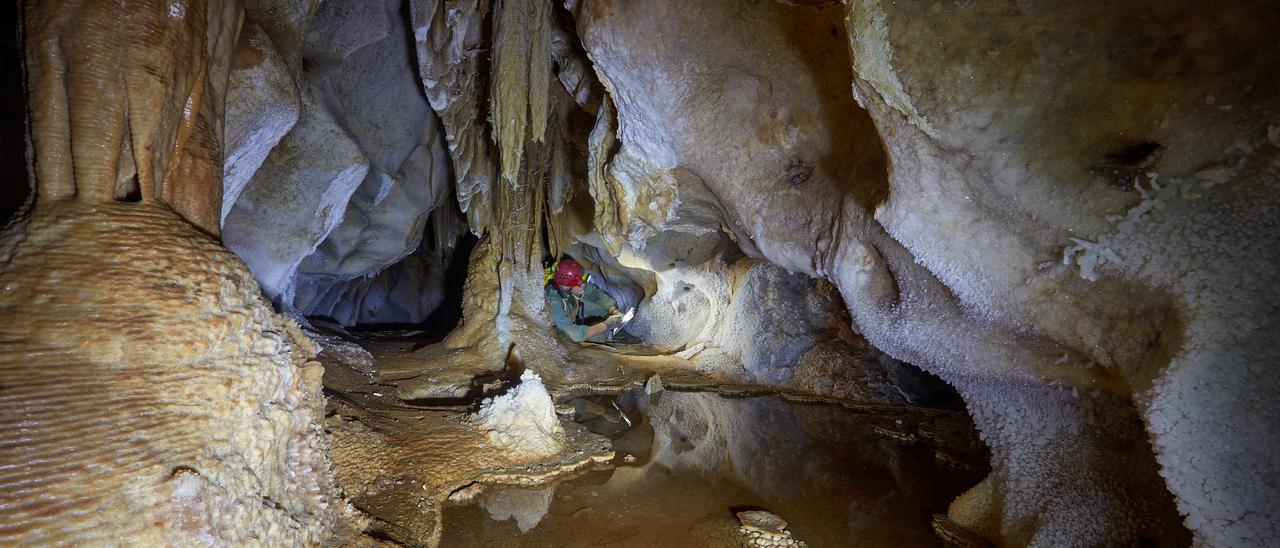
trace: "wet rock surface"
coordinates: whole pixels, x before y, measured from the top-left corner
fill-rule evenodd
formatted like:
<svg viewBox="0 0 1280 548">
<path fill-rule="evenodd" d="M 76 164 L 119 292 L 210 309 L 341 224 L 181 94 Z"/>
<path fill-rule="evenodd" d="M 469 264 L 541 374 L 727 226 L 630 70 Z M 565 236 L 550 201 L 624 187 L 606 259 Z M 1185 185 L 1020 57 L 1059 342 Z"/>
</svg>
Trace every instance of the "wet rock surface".
<svg viewBox="0 0 1280 548">
<path fill-rule="evenodd" d="M 483 420 L 477 420 L 478 400 L 432 405 L 416 405 L 396 399 L 395 363 L 380 362 L 377 374 L 370 376 L 359 370 L 360 363 L 345 363 L 337 353 L 325 361 L 324 383 L 328 401 L 324 431 L 331 444 L 330 454 L 337 483 L 353 506 L 371 522 L 366 529 L 353 531 L 342 543 L 366 543 L 385 538 L 407 546 L 435 546 L 443 533 L 441 513 L 445 501 L 452 497 L 469 500 L 489 486 L 515 486 L 536 489 L 560 477 L 592 468 L 614 457 L 607 440 L 564 418 L 554 418 L 563 435 L 553 450 L 532 456 L 526 451 L 513 450 L 495 441 Z M 369 344 L 376 359 L 401 347 L 406 343 L 394 340 Z"/>
<path fill-rule="evenodd" d="M 770 396 L 730 398 L 711 392 L 664 392 L 652 398 L 637 389 L 614 400 L 633 426 L 619 430 L 597 412 L 577 413 L 577 417 L 596 431 L 607 432 L 619 454 L 611 469 L 557 483 L 547 511 L 534 528 L 514 527 L 493 521 L 473 506 L 446 507 L 445 546 L 474 545 L 497 541 L 530 547 L 550 543 L 621 546 L 682 545 L 729 546 L 870 546 L 939 545 L 930 528 L 933 513 L 944 511 L 951 497 L 984 475 L 983 455 L 971 424 L 946 411 L 923 411 L 917 408 L 884 408 L 874 411 L 849 409 L 837 405 L 789 402 Z M 875 430 L 876 423 L 908 425 L 910 429 L 949 430 L 954 444 L 978 446 L 970 470 L 945 469 L 933 458 L 940 444 L 924 437 L 907 441 L 881 437 Z M 931 426 L 958 420 L 961 428 Z"/>
<path fill-rule="evenodd" d="M 325 361 L 329 414 L 325 429 L 335 445 L 331 453 L 339 485 L 372 523 L 362 534 L 388 537 L 405 544 L 482 545 L 487 543 L 617 545 L 686 544 L 705 532 L 694 523 L 707 516 L 726 519 L 723 538 L 760 545 L 824 545 L 821 540 L 843 538 L 842 525 L 865 508 L 850 501 L 868 496 L 867 508 L 915 500 L 931 509 L 876 533 L 880 517 L 857 521 L 868 539 L 890 539 L 900 527 L 930 544 L 929 517 L 944 510 L 948 499 L 984 473 L 985 453 L 966 417 L 957 411 L 896 405 L 886 401 L 841 400 L 794 392 L 778 397 L 777 387 L 741 385 L 701 374 L 666 357 L 632 356 L 585 347 L 576 350 L 569 369 L 544 375 L 554 406 L 555 421 L 565 431 L 564 450 L 542 456 L 496 444 L 480 417 L 489 401 L 521 390 L 520 376 L 446 351 L 427 332 L 363 332 L 351 336 L 379 361 L 373 378 L 344 363 Z M 793 523 L 785 531 L 740 535 L 734 512 L 767 507 Z M 865 469 L 884 466 L 887 453 L 905 483 L 913 473 L 936 478 L 909 490 Z M 417 386 L 410 393 L 455 396 L 466 385 L 465 397 L 399 399 L 405 386 Z M 946 467 L 936 455 L 944 451 L 966 466 Z M 907 438 L 884 436 L 882 425 L 911 433 Z M 881 449 L 851 449 L 866 443 Z"/>
</svg>

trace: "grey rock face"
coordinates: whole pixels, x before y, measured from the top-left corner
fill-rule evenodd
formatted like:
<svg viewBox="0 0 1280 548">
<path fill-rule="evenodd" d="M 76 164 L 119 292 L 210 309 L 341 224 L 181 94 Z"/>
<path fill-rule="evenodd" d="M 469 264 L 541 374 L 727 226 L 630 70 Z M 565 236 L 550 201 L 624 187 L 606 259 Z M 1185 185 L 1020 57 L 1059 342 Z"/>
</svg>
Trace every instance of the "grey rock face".
<svg viewBox="0 0 1280 548">
<path fill-rule="evenodd" d="M 405 260 L 420 244 L 430 212 L 451 202 L 449 161 L 441 125 L 425 97 L 415 73 L 411 38 L 398 2 L 333 1 L 322 4 L 306 34 L 303 53 L 308 65 L 300 123 L 270 154 L 241 197 L 228 196 L 227 245 L 238 252 L 261 278 L 265 292 L 282 305 L 304 313 L 326 314 L 349 321 L 374 318 L 382 310 L 387 321 L 414 321 L 426 316 L 440 300 L 444 245 L 433 247 L 439 254 Z M 254 167 L 237 158 L 270 150 L 269 138 L 279 127 L 253 119 L 240 126 L 254 126 L 244 139 L 246 152 L 234 158 L 246 167 L 229 173 L 228 185 L 242 184 L 237 178 Z M 238 100 L 238 109 L 251 113 L 262 100 L 249 93 Z M 286 89 L 288 83 L 280 69 L 265 90 Z M 247 83 L 263 77 L 248 68 L 234 74 Z M 456 222 L 440 225 L 445 234 L 457 235 Z M 253 236 L 270 233 L 271 239 Z"/>
<path fill-rule="evenodd" d="M 252 19 L 246 19 L 233 62 L 226 109 L 222 219 L 223 223 L 252 176 L 260 167 L 271 150 L 293 126 L 299 115 L 300 100 L 297 87 L 284 58 L 266 33 Z"/>
<path fill-rule="evenodd" d="M 270 153 L 228 215 L 224 225 L 224 243 L 244 259 L 262 285 L 264 292 L 278 302 L 288 303 L 292 300 L 297 266 L 341 222 L 347 202 L 358 187 L 369 168 L 364 156 L 342 127 L 317 100 L 315 86 L 308 84 L 302 95 L 302 113 L 297 124 Z"/>
</svg>

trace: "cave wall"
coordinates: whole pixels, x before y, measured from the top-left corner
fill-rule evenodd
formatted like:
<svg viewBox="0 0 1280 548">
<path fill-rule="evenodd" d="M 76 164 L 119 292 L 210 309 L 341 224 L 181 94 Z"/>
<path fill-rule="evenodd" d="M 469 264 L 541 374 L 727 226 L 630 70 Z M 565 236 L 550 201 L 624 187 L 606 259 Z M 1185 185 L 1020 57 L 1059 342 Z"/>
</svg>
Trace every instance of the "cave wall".
<svg viewBox="0 0 1280 548">
<path fill-rule="evenodd" d="M 337 280 L 327 277 L 305 277 L 300 280 L 294 302 L 307 304 L 298 308 L 304 315 L 331 319 L 342 325 L 374 324 L 423 323 L 449 298 L 448 292 L 459 289 L 448 285 L 447 274 L 454 260 L 466 260 L 458 256 L 458 233 L 467 229 L 458 214 L 441 214 L 454 211 L 449 205 L 435 211 L 430 218 L 428 235 L 409 256 L 375 273 L 346 280 Z"/>
<path fill-rule="evenodd" d="M 1267 411 L 1236 414 L 1251 401 L 1259 405 L 1278 386 L 1256 367 L 1275 360 L 1275 350 L 1265 342 L 1274 331 L 1274 271 L 1276 233 L 1267 212 L 1277 201 L 1276 144 L 1268 135 L 1276 116 L 1274 69 L 1280 61 L 1264 30 L 1274 23 L 1274 11 L 1259 2 L 1222 9 L 1189 3 L 1133 4 L 1097 11 L 1063 3 L 1022 10 L 974 6 L 921 15 L 870 2 L 853 6 L 848 19 L 857 82 L 854 93 L 880 123 L 894 166 L 890 199 L 874 218 L 975 315 L 1006 330 L 1027 329 L 1064 349 L 1056 368 L 1106 371 L 1118 379 L 1130 401 L 1109 402 L 1111 395 L 1077 396 L 1093 383 L 1071 382 L 1073 403 L 1060 408 L 1125 418 L 1133 404 L 1143 419 L 1165 481 L 1199 544 L 1274 544 L 1275 519 L 1259 509 L 1275 508 L 1278 492 L 1260 479 L 1276 471 L 1262 451 L 1274 443 L 1276 416 Z M 942 57 L 918 47 L 923 27 L 944 43 L 965 44 Z M 1019 422 L 1003 403 L 992 411 L 992 431 L 1017 430 Z M 1004 533 L 1017 521 L 988 517 L 983 530 Z M 1059 466 L 1060 459 L 1044 454 L 1037 471 Z M 1096 425 L 1088 414 L 1066 424 Z M 1109 450 L 1112 441 L 1103 436 L 1096 445 Z M 1231 442 L 1246 431 L 1249 445 Z M 1117 463 L 1115 477 L 1133 468 Z M 987 242 L 998 254 L 970 243 Z M 977 387 L 978 378 L 956 384 Z M 919 212 L 940 212 L 926 220 Z"/>
<path fill-rule="evenodd" d="M 440 284 L 447 253 L 466 226 L 453 211 L 452 174 L 442 124 L 429 104 L 416 74 L 415 47 L 407 6 L 397 0 L 381 2 L 332 1 L 309 7 L 310 16 L 290 26 L 306 30 L 283 46 L 274 45 L 264 31 L 242 39 L 238 59 L 252 59 L 236 66 L 229 102 L 241 115 L 227 123 L 239 147 L 227 156 L 229 194 L 225 197 L 224 241 L 251 266 L 269 296 L 286 310 L 306 315 L 326 316 L 344 322 L 407 323 L 421 321 L 442 298 Z M 442 241 L 422 246 L 424 231 L 435 211 L 434 229 Z M 273 7 L 308 13 L 305 2 L 281 2 Z M 388 301 L 393 296 L 406 304 Z"/>
<path fill-rule="evenodd" d="M 1243 427 L 1251 441 L 1270 440 L 1276 421 L 1268 410 L 1220 423 L 1276 387 L 1259 367 L 1275 360 L 1266 333 L 1274 333 L 1274 254 L 1276 234 L 1264 212 L 1276 202 L 1273 79 L 1266 76 L 1277 56 L 1264 54 L 1260 4 L 1223 10 L 1166 4 L 1097 10 L 1063 2 L 1033 7 L 937 4 L 925 10 L 872 2 L 814 3 L 649 2 L 638 4 L 587 1 L 576 12 L 583 43 L 617 110 L 617 153 L 604 158 L 593 185 L 599 231 L 622 253 L 644 254 L 649 240 L 667 224 L 685 224 L 694 203 L 747 254 L 836 283 L 859 331 L 891 355 L 934 371 L 960 390 L 993 452 L 993 475 L 952 507 L 957 522 L 1003 544 L 1177 542 L 1180 520 L 1204 543 L 1266 545 L 1274 539 L 1273 519 L 1257 509 L 1275 507 L 1276 492 L 1263 481 L 1234 481 L 1238 473 L 1258 478 L 1274 472 L 1257 443 L 1230 443 Z"/>
<path fill-rule="evenodd" d="M 720 232 L 704 233 L 707 238 L 690 237 L 687 233 L 666 230 L 647 240 L 644 250 L 626 249 L 619 262 L 626 275 L 653 280 L 640 289 L 635 318 L 625 330 L 652 349 L 689 360 L 690 367 L 744 383 L 789 389 L 801 393 L 866 402 L 911 403 L 923 400 L 929 390 L 915 379 L 910 367 L 875 350 L 852 330 L 851 322 L 838 291 L 830 282 L 787 270 L 763 260 L 743 257 Z M 632 306 L 623 286 L 620 306 Z"/>
</svg>

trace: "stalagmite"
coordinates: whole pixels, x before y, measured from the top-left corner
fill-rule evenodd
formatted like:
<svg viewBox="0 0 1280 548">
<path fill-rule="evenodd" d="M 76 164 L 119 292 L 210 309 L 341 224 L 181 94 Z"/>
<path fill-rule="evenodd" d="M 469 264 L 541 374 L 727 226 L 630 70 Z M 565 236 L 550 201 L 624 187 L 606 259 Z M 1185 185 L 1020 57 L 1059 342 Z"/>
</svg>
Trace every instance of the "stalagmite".
<svg viewBox="0 0 1280 548">
<path fill-rule="evenodd" d="M 5 385 L 0 412 L 0 544 L 316 544 L 332 530 L 343 505 L 331 483 L 319 422 L 323 405 L 314 348 L 293 323 L 273 313 L 244 264 L 215 241 L 221 204 L 221 105 L 242 14 L 236 4 L 136 2 L 122 11 L 118 2 L 29 2 L 21 6 L 27 90 L 32 100 L 30 131 L 35 201 L 0 237 L 0 384 Z"/>
<path fill-rule="evenodd" d="M 553 454 L 562 448 L 564 433 L 558 421 L 551 398 L 538 375 L 529 370 L 521 375 L 519 384 L 506 394 L 487 399 L 482 404 L 475 418 L 484 430 L 489 441 L 497 447 L 531 460 Z"/>
</svg>

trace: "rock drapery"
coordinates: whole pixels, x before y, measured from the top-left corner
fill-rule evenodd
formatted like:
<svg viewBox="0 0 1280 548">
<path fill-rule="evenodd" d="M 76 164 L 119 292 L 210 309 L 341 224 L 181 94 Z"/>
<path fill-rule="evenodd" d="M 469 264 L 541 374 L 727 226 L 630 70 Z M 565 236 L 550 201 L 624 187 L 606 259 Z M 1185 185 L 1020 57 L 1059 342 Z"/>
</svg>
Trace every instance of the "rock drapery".
<svg viewBox="0 0 1280 548">
<path fill-rule="evenodd" d="M 491 3 L 485 0 L 467 0 L 460 2 L 441 0 L 412 0 L 410 4 L 419 76 L 432 108 L 442 120 L 455 175 L 455 185 L 459 206 L 468 216 L 468 223 L 474 230 L 484 231 L 489 213 L 489 191 L 496 169 L 482 112 L 486 101 L 487 63 L 484 22 Z"/>
<path fill-rule="evenodd" d="M 0 422 L 0 507 L 0 542 L 31 544 L 163 544 L 318 543 L 331 531 L 343 505 L 332 486 L 318 425 L 322 408 L 319 365 L 307 360 L 315 350 L 295 325 L 273 312 L 242 262 L 215 242 L 221 203 L 222 104 L 243 12 L 233 3 L 138 1 L 122 12 L 117 2 L 87 0 L 76 2 L 28 2 L 21 5 L 34 200 L 0 235 L 0 342 Z"/>
</svg>

